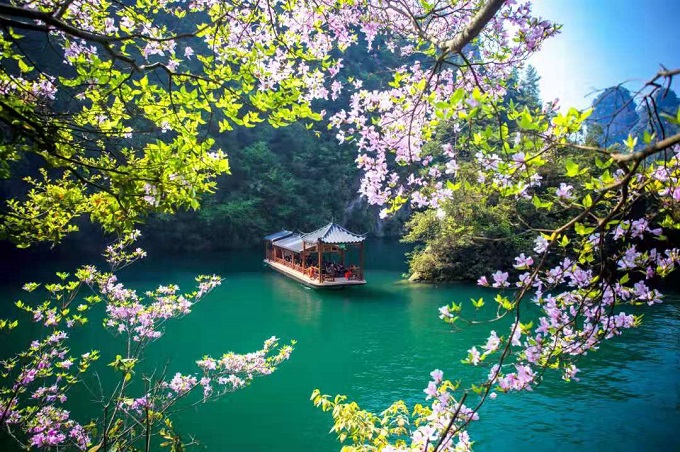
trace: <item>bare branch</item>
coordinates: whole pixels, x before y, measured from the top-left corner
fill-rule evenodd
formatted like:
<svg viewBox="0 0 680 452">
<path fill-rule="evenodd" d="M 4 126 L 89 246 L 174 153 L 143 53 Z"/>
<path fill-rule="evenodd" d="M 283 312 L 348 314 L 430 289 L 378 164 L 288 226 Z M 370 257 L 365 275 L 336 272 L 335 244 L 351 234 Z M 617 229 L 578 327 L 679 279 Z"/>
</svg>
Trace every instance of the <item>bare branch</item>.
<svg viewBox="0 0 680 452">
<path fill-rule="evenodd" d="M 506 0 L 489 0 L 472 19 L 468 26 L 452 39 L 443 42 L 439 44 L 439 48 L 446 53 L 460 53 L 464 47 L 477 37 L 482 30 L 500 9 Z"/>
<path fill-rule="evenodd" d="M 46 25 L 52 26 L 69 34 L 76 37 L 101 43 L 110 42 L 116 40 L 116 38 L 108 36 L 88 32 L 70 25 L 48 13 L 14 6 L 0 3 L 0 15 L 5 16 L 3 19 L 7 21 L 8 25 L 21 27 L 26 24 L 16 20 L 18 18 L 43 21 Z M 49 27 L 44 27 L 46 32 Z"/>
<path fill-rule="evenodd" d="M 628 154 L 618 153 L 611 154 L 612 159 L 618 162 L 628 162 L 632 161 L 639 162 L 650 156 L 676 145 L 680 144 L 680 133 L 679 133 L 657 142 L 639 151 Z"/>
</svg>

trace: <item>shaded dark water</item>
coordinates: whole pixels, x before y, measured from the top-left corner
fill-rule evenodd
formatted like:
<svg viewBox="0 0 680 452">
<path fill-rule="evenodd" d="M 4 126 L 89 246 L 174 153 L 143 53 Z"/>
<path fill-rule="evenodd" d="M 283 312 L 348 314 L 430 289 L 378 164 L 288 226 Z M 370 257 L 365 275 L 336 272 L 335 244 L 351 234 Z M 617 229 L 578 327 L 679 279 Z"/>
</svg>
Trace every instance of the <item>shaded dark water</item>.
<svg viewBox="0 0 680 452">
<path fill-rule="evenodd" d="M 257 350 L 270 335 L 299 341 L 292 358 L 273 375 L 255 381 L 249 388 L 177 415 L 176 426 L 180 431 L 190 433 L 211 450 L 261 451 L 276 450 L 339 450 L 339 445 L 328 431 L 332 424 L 331 416 L 314 408 L 308 398 L 315 387 L 329 394 L 344 393 L 363 407 L 380 412 L 395 400 L 404 399 L 410 404 L 422 402 L 430 371 L 440 367 L 448 378 L 470 380 L 487 371 L 459 364 L 467 349 L 485 339 L 490 325 L 476 326 L 453 332 L 437 318 L 437 307 L 452 301 L 465 301 L 488 293 L 471 285 L 427 286 L 400 283 L 404 269 L 403 246 L 370 242 L 367 256 L 368 286 L 333 292 L 313 291 L 262 267 L 258 251 L 212 255 L 151 258 L 125 271 L 121 279 L 135 287 L 146 288 L 162 283 L 177 283 L 187 291 L 198 273 L 218 273 L 225 277 L 223 284 L 185 319 L 168 324 L 166 335 L 150 348 L 148 364 L 170 360 L 170 373 L 196 370 L 194 361 L 209 353 L 215 355 L 230 350 L 241 352 Z M 586 450 L 680 450 L 680 303 L 669 298 L 665 304 L 646 311 L 643 327 L 606 345 L 600 350 L 581 361 L 581 383 L 566 383 L 550 377 L 533 393 L 500 395 L 482 408 L 481 419 L 470 430 L 477 451 L 526 449 L 575 451 Z M 95 341 L 105 354 L 114 355 L 119 344 L 95 328 L 80 338 L 80 342 Z M 26 279 L 29 272 L 42 273 L 48 269 L 37 265 L 7 279 Z M 19 282 L 3 286 L 3 294 L 13 297 Z M 500 334 L 507 335 L 505 324 L 493 326 Z M 59 269 L 69 269 L 74 263 L 65 262 Z"/>
</svg>

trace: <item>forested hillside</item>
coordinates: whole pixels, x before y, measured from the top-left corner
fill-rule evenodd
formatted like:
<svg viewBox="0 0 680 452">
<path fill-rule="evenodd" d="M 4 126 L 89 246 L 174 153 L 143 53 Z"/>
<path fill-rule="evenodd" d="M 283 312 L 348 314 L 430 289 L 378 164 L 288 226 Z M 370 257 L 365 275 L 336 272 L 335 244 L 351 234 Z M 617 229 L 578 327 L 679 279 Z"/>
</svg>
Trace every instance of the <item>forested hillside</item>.
<svg viewBox="0 0 680 452">
<path fill-rule="evenodd" d="M 555 216 L 547 212 L 537 216 L 531 200 L 520 197 L 514 199 L 501 197 L 478 179 L 478 166 L 473 148 L 459 150 L 457 188 L 453 191 L 451 199 L 446 200 L 438 209 L 429 209 L 414 213 L 406 225 L 407 233 L 403 240 L 417 245 L 409 257 L 411 281 L 426 281 L 476 280 L 479 276 L 494 269 L 512 267 L 513 258 L 523 250 L 530 249 L 534 237 L 525 229 L 529 223 L 546 227 L 555 223 Z M 532 66 L 528 66 L 524 71 L 515 70 L 508 81 L 504 106 L 540 116 L 542 105 L 538 85 L 540 77 Z M 542 186 L 536 189 L 544 192 L 555 185 L 557 169 L 564 165 L 563 160 L 557 153 L 542 157 L 549 163 L 541 170 Z M 492 123 L 476 124 L 470 134 L 481 133 Z M 512 128 L 514 121 L 509 121 L 511 137 L 517 128 Z M 441 143 L 431 143 L 432 148 L 441 147 Z M 445 132 L 439 136 L 448 136 Z M 503 118 L 508 121 L 507 115 Z"/>
<path fill-rule="evenodd" d="M 140 227 L 145 247 L 156 252 L 177 252 L 203 250 L 221 250 L 256 246 L 267 233 L 282 229 L 310 231 L 331 220 L 341 223 L 353 230 L 374 236 L 399 238 L 402 234 L 406 213 L 387 219 L 378 219 L 378 208 L 369 206 L 358 194 L 360 176 L 356 164 L 356 152 L 351 144 L 341 143 L 323 120 L 312 125 L 305 120 L 286 127 L 274 127 L 267 123 L 236 125 L 230 130 L 220 130 L 217 123 L 212 125 L 208 138 L 229 157 L 230 173 L 217 176 L 215 188 L 201 196 L 201 208 L 196 210 L 187 206 L 171 214 L 151 213 Z M 398 58 L 378 41 L 372 53 L 352 48 L 340 60 L 345 71 L 340 80 L 346 84 L 360 79 L 365 86 L 380 88 L 388 83 Z M 95 253 L 101 245 L 102 230 L 84 218 L 74 221 L 81 233 L 65 237 L 64 246 L 72 252 L 87 250 Z M 12 172 L 39 180 L 42 159 L 27 153 L 19 161 L 11 163 Z M 325 111 L 327 118 L 350 101 L 346 90 L 326 100 L 315 101 L 313 109 Z M 0 196 L 5 199 L 23 196 L 21 192 L 24 188 L 15 180 L 0 182 Z M 167 139 L 163 131 L 157 138 Z"/>
<path fill-rule="evenodd" d="M 162 248 L 169 251 L 244 248 L 259 245 L 262 237 L 270 232 L 282 229 L 310 231 L 331 220 L 341 223 L 352 230 L 381 237 L 401 238 L 407 211 L 388 219 L 378 219 L 378 208 L 369 206 L 358 193 L 360 175 L 356 163 L 356 150 L 351 144 L 339 142 L 335 131 L 326 127 L 327 122 L 319 122 L 312 127 L 301 122 L 278 129 L 264 123 L 252 128 L 240 127 L 224 134 L 215 129 L 213 136 L 228 155 L 231 163 L 231 174 L 219 178 L 216 193 L 207 197 L 200 211 L 181 212 L 177 215 L 152 217 L 143 228 L 150 246 Z M 385 87 L 398 63 L 397 54 L 387 50 L 379 39 L 373 51 L 367 52 L 352 48 L 342 56 L 341 63 L 345 72 L 341 79 L 344 84 L 361 79 L 364 86 L 372 88 Z M 350 102 L 345 90 L 327 100 L 316 103 L 314 107 L 325 111 L 327 118 Z"/>
<path fill-rule="evenodd" d="M 501 196 L 478 178 L 479 162 L 475 159 L 474 150 L 462 147 L 459 151 L 458 179 L 452 195 L 437 209 L 423 209 L 413 213 L 406 224 L 406 233 L 402 241 L 416 244 L 416 248 L 409 254 L 410 280 L 432 282 L 462 280 L 472 281 L 499 268 L 512 268 L 515 257 L 525 250 L 533 248 L 533 231 L 551 229 L 567 218 L 561 206 L 543 206 L 537 198 L 518 196 L 514 199 Z M 593 101 L 585 135 L 572 138 L 574 145 L 583 144 L 619 150 L 626 149 L 625 141 L 632 139 L 631 148 L 639 149 L 648 144 L 650 139 L 677 133 L 678 127 L 672 118 L 680 106 L 677 96 L 673 90 L 662 91 L 638 106 L 629 90 L 621 86 L 605 88 Z M 545 152 L 541 157 L 545 162 L 538 174 L 537 185 L 533 188 L 538 195 L 553 193 L 563 199 L 570 199 L 572 187 L 565 176 L 564 167 L 569 161 L 581 168 L 590 168 L 592 174 L 603 174 L 608 171 L 594 154 L 571 154 L 562 149 Z M 530 116 L 537 117 L 546 114 L 538 87 L 540 75 L 529 65 L 524 72 L 515 70 L 508 81 L 504 107 L 527 112 Z M 523 117 L 519 116 L 508 122 L 510 137 L 514 135 Z M 479 122 L 469 133 L 483 133 L 488 124 Z M 668 237 L 671 243 L 677 243 L 680 238 L 671 231 Z M 442 146 L 441 142 L 433 142 L 428 145 L 431 150 Z M 444 127 L 439 136 L 449 136 Z"/>
<path fill-rule="evenodd" d="M 276 230 L 287 229 L 310 231 L 333 219 L 356 231 L 375 233 L 378 229 L 377 214 L 357 198 L 358 176 L 354 161 L 355 156 L 350 147 L 341 145 L 326 133 L 307 129 L 300 123 L 286 128 L 276 129 L 266 126 L 255 129 L 242 129 L 231 135 L 229 155 L 233 174 L 219 178 L 217 192 L 208 198 L 200 211 L 181 212 L 177 215 L 154 217 L 142 228 L 152 243 L 160 245 L 165 249 L 217 249 L 249 247 L 258 244 L 263 236 Z"/>
</svg>

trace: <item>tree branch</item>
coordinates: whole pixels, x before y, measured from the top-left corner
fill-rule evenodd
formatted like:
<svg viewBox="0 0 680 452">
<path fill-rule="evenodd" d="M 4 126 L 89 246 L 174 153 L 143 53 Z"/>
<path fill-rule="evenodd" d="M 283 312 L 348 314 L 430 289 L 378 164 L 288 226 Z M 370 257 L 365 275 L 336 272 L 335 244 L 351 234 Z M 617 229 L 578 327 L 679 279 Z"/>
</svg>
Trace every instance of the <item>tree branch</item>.
<svg viewBox="0 0 680 452">
<path fill-rule="evenodd" d="M 460 53 L 464 47 L 477 37 L 482 30 L 500 9 L 504 4 L 506 0 L 488 0 L 484 5 L 472 19 L 468 26 L 452 39 L 439 43 L 438 47 L 446 53 Z"/>
<path fill-rule="evenodd" d="M 638 162 L 643 160 L 647 157 L 667 149 L 675 145 L 680 144 L 680 133 L 678 133 L 665 139 L 657 142 L 639 151 L 628 154 L 618 153 L 611 154 L 611 158 L 617 162 L 627 162 L 634 161 Z"/>
<path fill-rule="evenodd" d="M 42 21 L 47 25 L 52 26 L 71 35 L 79 38 L 101 43 L 111 42 L 117 38 L 88 32 L 72 26 L 57 18 L 47 13 L 39 11 L 22 8 L 0 3 L 0 15 L 6 16 L 4 19 L 12 26 L 20 26 L 24 23 L 18 21 L 14 18 L 19 18 Z M 48 27 L 45 27 L 45 31 L 48 31 Z"/>
<path fill-rule="evenodd" d="M 117 42 L 131 41 L 137 39 L 141 39 L 156 42 L 176 41 L 181 39 L 192 38 L 213 25 L 209 24 L 197 29 L 196 33 L 184 33 L 176 35 L 164 37 L 155 37 L 137 33 L 119 36 L 96 33 L 87 31 L 72 25 L 59 18 L 45 12 L 18 7 L 0 3 L 0 21 L 3 25 L 38 31 L 48 32 L 53 28 L 75 37 L 105 45 Z M 20 21 L 19 19 L 25 19 L 43 22 L 45 25 L 34 24 Z"/>
</svg>

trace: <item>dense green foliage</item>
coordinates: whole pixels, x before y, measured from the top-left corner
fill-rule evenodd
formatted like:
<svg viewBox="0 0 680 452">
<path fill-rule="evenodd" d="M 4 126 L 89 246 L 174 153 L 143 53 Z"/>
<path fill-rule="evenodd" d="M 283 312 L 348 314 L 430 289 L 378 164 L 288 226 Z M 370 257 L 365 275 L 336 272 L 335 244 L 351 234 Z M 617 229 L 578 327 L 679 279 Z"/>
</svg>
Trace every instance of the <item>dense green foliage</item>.
<svg viewBox="0 0 680 452">
<path fill-rule="evenodd" d="M 238 127 L 253 127 L 262 122 L 278 127 L 301 121 L 311 122 L 322 118 L 312 107 L 313 101 L 327 97 L 319 86 L 334 76 L 329 70 L 338 61 L 312 48 L 316 36 L 324 33 L 319 22 L 301 35 L 295 32 L 296 25 L 271 20 L 270 13 L 248 3 L 221 3 L 209 8 L 197 3 L 179 7 L 160 7 L 148 1 L 133 6 L 105 3 L 84 6 L 66 2 L 61 6 L 47 2 L 23 8 L 21 4 L 3 6 L 3 31 L 0 37 L 0 92 L 0 177 L 13 179 L 15 186 L 0 212 L 0 236 L 24 247 L 40 242 L 58 242 L 89 220 L 109 232 L 127 231 L 150 213 L 171 214 L 180 209 L 197 209 L 204 195 L 215 192 L 217 176 L 228 174 L 231 168 L 223 152 L 233 149 L 217 137 Z M 241 36 L 238 27 L 246 27 L 253 35 Z"/>
<path fill-rule="evenodd" d="M 515 202 L 481 189 L 474 181 L 475 173 L 470 164 L 465 164 L 459 173 L 460 188 L 454 191 L 453 198 L 445 203 L 439 211 L 431 209 L 414 214 L 406 225 L 408 231 L 403 240 L 409 242 L 421 242 L 425 245 L 418 248 L 410 254 L 410 265 L 411 279 L 428 281 L 473 280 L 495 268 L 507 268 L 511 266 L 513 257 L 517 255 L 533 241 L 533 237 L 526 234 L 525 225 L 519 221 L 520 213 L 527 210 L 524 202 Z"/>
<path fill-rule="evenodd" d="M 496 191 L 478 181 L 473 148 L 459 149 L 460 165 L 451 199 L 445 201 L 438 210 L 432 209 L 414 213 L 406 225 L 407 233 L 402 240 L 419 245 L 409 256 L 410 280 L 422 281 L 476 280 L 479 276 L 498 268 L 508 268 L 512 266 L 513 258 L 528 248 L 534 239 L 533 234 L 527 232 L 527 225 L 546 227 L 554 220 L 548 216 L 548 212 L 537 213 L 529 200 L 500 197 Z M 502 117 L 507 120 L 508 110 L 529 111 L 539 115 L 541 107 L 538 85 L 539 76 L 531 65 L 524 71 L 513 71 L 512 76 L 507 82 L 507 93 L 503 106 Z M 545 158 L 549 163 L 540 170 L 545 183 L 544 191 L 556 181 L 555 174 L 562 160 L 556 153 Z M 495 125 L 490 121 L 481 120 L 475 123 L 469 134 L 482 131 Z M 438 147 L 440 143 L 432 143 L 430 149 Z M 449 134 L 445 132 L 438 135 L 444 137 Z M 511 134 L 513 121 L 509 121 Z"/>
<path fill-rule="evenodd" d="M 536 210 L 536 200 L 500 198 L 496 191 L 477 180 L 478 167 L 474 162 L 474 150 L 463 148 L 459 149 L 460 167 L 452 197 L 441 205 L 439 209 L 429 209 L 414 213 L 405 226 L 407 231 L 403 241 L 419 244 L 409 256 L 410 279 L 416 281 L 432 281 L 473 280 L 498 268 L 512 268 L 514 257 L 524 250 L 532 248 L 533 230 L 552 228 L 567 216 L 557 208 Z M 618 149 L 624 149 L 630 133 L 634 148 L 645 146 L 645 135 L 665 136 L 678 132 L 673 117 L 680 104 L 673 90 L 660 92 L 643 104 L 637 105 L 629 91 L 622 87 L 612 87 L 603 91 L 593 102 L 591 115 L 587 120 L 586 144 L 590 146 L 614 145 Z M 517 122 L 508 118 L 509 112 L 527 111 L 532 115 L 541 115 L 541 101 L 538 89 L 539 77 L 534 68 L 530 66 L 521 74 L 515 70 L 508 82 L 507 94 L 499 113 L 507 123 L 510 136 L 517 130 Z M 536 189 L 538 195 L 556 190 L 560 183 L 569 181 L 564 176 L 564 168 L 568 160 L 582 168 L 590 168 L 593 174 L 602 174 L 602 167 L 598 169 L 596 155 L 562 149 L 543 154 L 544 165 L 540 169 L 541 187 Z M 470 134 L 477 133 L 495 125 L 483 120 L 476 123 Z M 431 143 L 430 149 L 436 148 L 440 143 Z"/>
<path fill-rule="evenodd" d="M 208 198 L 200 211 L 155 218 L 145 227 L 154 245 L 160 245 L 169 250 L 217 249 L 247 247 L 259 244 L 261 237 L 276 230 L 287 229 L 310 231 L 333 219 L 353 230 L 376 233 L 381 224 L 377 222 L 375 209 L 370 209 L 357 195 L 358 177 L 353 154 L 347 146 L 340 145 L 326 133 L 309 130 L 299 123 L 287 128 L 277 129 L 262 127 L 234 134 L 239 143 L 228 155 L 234 168 L 230 176 L 219 179 L 217 192 Z M 399 221 L 393 219 L 387 221 L 395 231 L 399 231 Z"/>
<path fill-rule="evenodd" d="M 135 215 L 123 197 L 117 205 L 126 221 L 140 222 L 151 210 L 150 215 L 140 227 L 145 233 L 145 247 L 170 251 L 230 249 L 257 245 L 264 234 L 283 228 L 309 231 L 332 219 L 342 223 L 350 229 L 382 236 L 399 236 L 403 230 L 403 215 L 383 221 L 377 218 L 377 208 L 368 206 L 358 195 L 359 175 L 355 161 L 356 155 L 349 145 L 341 145 L 322 121 L 314 125 L 298 122 L 289 127 L 276 127 L 264 122 L 258 125 L 233 123 L 227 130 L 214 121 L 205 128 L 207 135 L 195 135 L 203 143 L 222 150 L 229 160 L 222 160 L 222 172 L 211 173 L 211 181 L 201 190 L 181 194 L 191 196 L 190 204 L 166 204 L 155 206 L 147 202 L 149 185 L 160 190 L 170 190 L 174 180 L 171 172 L 164 175 L 165 183 L 158 185 L 156 176 L 136 182 L 138 190 L 123 190 L 134 202 L 150 207 L 141 215 Z M 65 205 L 62 197 L 59 205 L 70 214 L 52 218 L 59 223 L 49 226 L 50 230 L 29 232 L 41 240 L 62 241 L 67 231 L 84 230 L 83 234 L 66 241 L 70 250 L 97 248 L 100 240 L 97 228 L 90 224 L 92 213 L 85 207 L 74 207 L 85 200 L 79 193 L 89 193 L 101 197 L 113 196 L 83 182 L 74 186 L 73 206 Z M 377 87 L 388 83 L 386 65 L 394 63 L 395 55 L 383 48 L 368 52 L 351 49 L 345 57 L 344 64 L 351 79 L 363 79 L 367 85 Z M 26 184 L 17 180 L 28 176 L 27 181 L 40 181 L 45 163 L 43 158 L 26 153 L 18 156 L 16 161 L 2 159 L 12 177 L 7 181 L 0 180 L 0 195 L 7 200 L 16 199 L 26 201 Z M 314 102 L 313 110 L 332 113 L 348 102 L 348 95 L 343 94 L 338 99 Z M 173 155 L 175 147 L 169 147 L 155 157 L 180 169 L 188 164 L 182 155 Z M 34 192 L 47 204 L 41 209 L 56 208 L 58 204 L 48 196 L 51 189 L 45 187 Z M 141 143 L 140 139 L 152 133 L 136 132 L 130 140 L 134 143 Z M 105 229 L 110 232 L 123 225 L 109 219 Z M 174 136 L 171 130 L 157 137 L 164 140 Z M 147 171 L 142 162 L 136 161 L 136 171 Z M 122 182 L 126 169 L 117 162 Z M 159 191 L 155 197 L 162 201 L 166 199 Z M 45 212 L 41 211 L 36 218 L 45 219 Z M 24 239 L 27 245 L 32 239 L 27 235 Z M 164 121 L 164 115 L 159 115 L 158 122 Z M 252 110 L 252 105 L 245 105 L 245 110 Z M 11 231 L 3 233 L 13 239 Z M 60 103 L 53 108 L 64 108 Z M 202 208 L 195 211 L 200 202 Z"/>
</svg>

